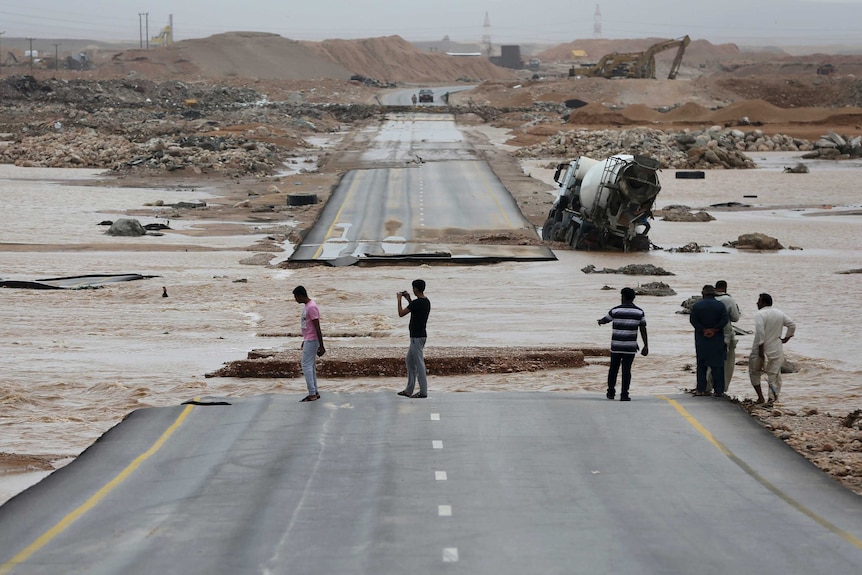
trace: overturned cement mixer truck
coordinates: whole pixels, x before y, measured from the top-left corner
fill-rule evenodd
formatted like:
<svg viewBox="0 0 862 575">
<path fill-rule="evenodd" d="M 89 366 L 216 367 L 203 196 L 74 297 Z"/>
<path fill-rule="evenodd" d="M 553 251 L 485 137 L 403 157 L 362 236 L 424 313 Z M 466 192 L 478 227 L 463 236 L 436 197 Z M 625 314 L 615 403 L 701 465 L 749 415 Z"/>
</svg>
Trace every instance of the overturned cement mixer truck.
<svg viewBox="0 0 862 575">
<path fill-rule="evenodd" d="M 660 166 L 658 161 L 650 157 L 619 154 L 600 161 L 583 156 L 558 166 L 554 178 L 559 185 L 558 196 L 542 229 L 543 240 L 564 242 L 576 249 L 594 250 L 617 249 L 627 251 L 647 251 L 651 246 L 648 236 L 654 201 L 661 188 L 657 173 Z"/>
</svg>

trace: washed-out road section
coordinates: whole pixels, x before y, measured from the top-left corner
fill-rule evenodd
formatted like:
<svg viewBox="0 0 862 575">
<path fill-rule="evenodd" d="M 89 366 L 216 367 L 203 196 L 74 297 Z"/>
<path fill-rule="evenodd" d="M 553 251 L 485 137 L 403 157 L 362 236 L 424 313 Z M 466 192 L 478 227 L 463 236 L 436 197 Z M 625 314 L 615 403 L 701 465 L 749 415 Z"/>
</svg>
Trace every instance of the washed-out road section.
<svg viewBox="0 0 862 575">
<path fill-rule="evenodd" d="M 478 159 L 474 150 L 455 125 L 451 115 L 419 114 L 392 114 L 384 121 L 367 129 L 359 136 L 361 149 L 342 151 L 340 160 L 343 164 L 362 167 L 347 172 L 329 198 L 318 220 L 288 259 L 295 262 L 355 261 L 406 258 L 437 258 L 469 260 L 554 260 L 553 252 L 544 245 L 502 245 L 493 241 L 495 235 L 524 234 L 536 236 L 534 227 L 522 215 L 515 200 L 485 162 Z M 477 241 L 481 236 L 492 241 Z"/>
</svg>

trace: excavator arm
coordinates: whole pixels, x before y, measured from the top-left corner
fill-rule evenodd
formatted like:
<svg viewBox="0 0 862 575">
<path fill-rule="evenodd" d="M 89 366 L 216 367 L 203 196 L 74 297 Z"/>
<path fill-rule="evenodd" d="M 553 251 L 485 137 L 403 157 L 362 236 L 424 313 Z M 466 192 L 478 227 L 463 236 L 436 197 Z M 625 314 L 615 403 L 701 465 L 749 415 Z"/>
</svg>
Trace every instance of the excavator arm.
<svg viewBox="0 0 862 575">
<path fill-rule="evenodd" d="M 593 66 L 581 72 L 584 76 L 611 78 L 618 77 L 655 79 L 655 54 L 677 47 L 677 53 L 673 61 L 668 79 L 675 79 L 677 74 L 686 48 L 690 42 L 690 37 L 687 35 L 680 39 L 670 40 L 656 43 L 643 52 L 621 53 L 610 53 L 605 55 Z"/>
<path fill-rule="evenodd" d="M 670 73 L 667 79 L 673 79 L 676 77 L 684 52 L 690 41 L 690 37 L 687 35 L 678 40 L 670 40 L 655 44 L 644 51 L 640 59 L 636 65 L 638 78 L 655 78 L 655 55 L 659 53 L 676 47 L 678 50 L 675 58 L 672 64 Z"/>
<path fill-rule="evenodd" d="M 690 42 L 690 37 L 687 35 L 682 38 L 677 53 L 673 61 L 668 77 L 668 79 L 675 79 L 679 70 L 684 53 L 686 49 Z"/>
</svg>

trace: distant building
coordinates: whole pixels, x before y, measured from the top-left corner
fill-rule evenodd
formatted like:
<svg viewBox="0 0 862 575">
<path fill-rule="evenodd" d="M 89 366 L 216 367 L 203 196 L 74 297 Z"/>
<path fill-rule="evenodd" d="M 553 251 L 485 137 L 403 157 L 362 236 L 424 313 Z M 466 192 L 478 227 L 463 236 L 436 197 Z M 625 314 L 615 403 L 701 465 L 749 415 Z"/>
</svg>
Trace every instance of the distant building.
<svg viewBox="0 0 862 575">
<path fill-rule="evenodd" d="M 501 48 L 501 56 L 497 57 L 491 57 L 490 60 L 493 64 L 503 67 L 513 69 L 524 69 L 524 64 L 520 52 L 520 45 L 503 45 Z"/>
</svg>

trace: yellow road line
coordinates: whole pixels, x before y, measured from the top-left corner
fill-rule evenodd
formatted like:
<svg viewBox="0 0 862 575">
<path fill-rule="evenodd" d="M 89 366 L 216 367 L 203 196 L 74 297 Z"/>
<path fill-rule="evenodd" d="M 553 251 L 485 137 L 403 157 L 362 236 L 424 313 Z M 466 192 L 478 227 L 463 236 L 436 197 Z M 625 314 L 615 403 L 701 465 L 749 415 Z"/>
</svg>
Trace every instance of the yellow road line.
<svg viewBox="0 0 862 575">
<path fill-rule="evenodd" d="M 101 488 L 85 502 L 66 516 L 4 564 L 0 565 L 0 575 L 5 575 L 18 565 L 25 561 L 73 524 L 78 519 L 91 509 L 126 479 L 147 459 L 157 452 L 182 423 L 194 407 L 188 404 L 175 421 L 147 451 L 140 455 L 113 479 Z"/>
<path fill-rule="evenodd" d="M 312 259 L 317 259 L 320 255 L 326 242 L 330 236 L 335 226 L 340 220 L 341 215 L 352 196 L 358 183 L 361 171 L 357 170 L 354 170 L 354 177 L 342 204 L 335 216 L 322 241 L 312 257 Z"/>
<path fill-rule="evenodd" d="M 862 539 L 859 538 L 835 525 L 794 499 L 757 472 L 718 440 L 676 401 L 665 396 L 658 396 L 669 403 L 699 432 L 711 443 L 741 468 L 750 476 L 793 508 L 811 519 L 820 525 L 843 539 L 857 548 L 862 549 Z"/>
</svg>

